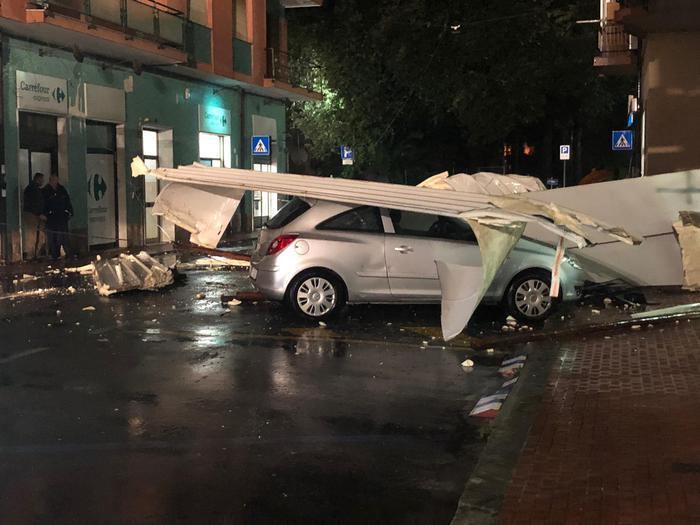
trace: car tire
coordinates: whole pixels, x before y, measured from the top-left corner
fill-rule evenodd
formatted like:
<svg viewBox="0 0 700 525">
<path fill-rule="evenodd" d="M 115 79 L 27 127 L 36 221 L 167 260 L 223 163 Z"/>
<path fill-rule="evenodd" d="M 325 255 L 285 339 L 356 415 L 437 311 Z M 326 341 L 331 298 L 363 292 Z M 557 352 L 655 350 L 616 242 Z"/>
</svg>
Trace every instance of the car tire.
<svg viewBox="0 0 700 525">
<path fill-rule="evenodd" d="M 323 321 L 332 317 L 343 307 L 346 301 L 345 287 L 341 279 L 334 273 L 323 269 L 314 269 L 303 272 L 295 277 L 288 289 L 286 300 L 289 307 L 298 315 L 306 319 L 316 321 Z"/>
<path fill-rule="evenodd" d="M 506 309 L 511 316 L 524 323 L 542 321 L 551 315 L 557 300 L 552 299 L 549 294 L 551 283 L 551 273 L 545 270 L 533 269 L 524 272 L 515 277 L 509 286 L 504 297 Z"/>
</svg>

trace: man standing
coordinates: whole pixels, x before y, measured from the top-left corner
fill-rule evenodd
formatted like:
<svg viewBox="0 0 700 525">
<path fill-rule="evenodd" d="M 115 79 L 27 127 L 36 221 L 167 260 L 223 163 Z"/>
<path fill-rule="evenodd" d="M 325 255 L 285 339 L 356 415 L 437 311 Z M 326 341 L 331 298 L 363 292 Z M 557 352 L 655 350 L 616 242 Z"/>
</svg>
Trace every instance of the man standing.
<svg viewBox="0 0 700 525">
<path fill-rule="evenodd" d="M 54 173 L 49 176 L 49 183 L 44 189 L 45 214 L 46 218 L 46 229 L 49 252 L 51 256 L 54 260 L 59 258 L 62 246 L 67 256 L 69 251 L 68 242 L 68 221 L 73 215 L 73 208 L 67 190 L 59 182 L 58 175 Z"/>
<path fill-rule="evenodd" d="M 25 189 L 23 195 L 23 227 L 24 251 L 26 259 L 36 259 L 41 251 L 44 251 L 46 242 L 44 231 L 44 197 L 42 189 L 44 185 L 44 177 L 43 173 L 37 172 Z"/>
</svg>

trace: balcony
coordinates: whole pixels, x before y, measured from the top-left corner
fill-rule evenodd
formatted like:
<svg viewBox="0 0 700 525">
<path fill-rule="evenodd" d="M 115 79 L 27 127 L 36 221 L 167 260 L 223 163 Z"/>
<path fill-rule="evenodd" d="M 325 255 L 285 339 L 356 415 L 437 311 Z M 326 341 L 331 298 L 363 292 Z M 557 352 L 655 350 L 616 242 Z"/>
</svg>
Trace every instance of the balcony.
<svg viewBox="0 0 700 525">
<path fill-rule="evenodd" d="M 600 28 L 598 40 L 600 55 L 594 58 L 594 66 L 606 68 L 605 72 L 611 74 L 632 74 L 636 72 L 637 60 L 637 39 L 626 31 L 623 25 L 615 22 L 604 22 Z"/>
<path fill-rule="evenodd" d="M 321 7 L 323 4 L 323 0 L 280 0 L 280 3 L 283 7 L 288 8 L 317 7 Z"/>
<path fill-rule="evenodd" d="M 130 38 L 140 38 L 153 41 L 160 45 L 183 49 L 185 44 L 185 29 L 187 20 L 185 14 L 166 5 L 153 0 L 49 0 L 41 3 L 47 12 L 86 21 L 92 27 L 101 27 L 121 31 Z"/>
<path fill-rule="evenodd" d="M 319 71 L 318 67 L 310 63 L 303 61 L 291 56 L 287 53 L 274 48 L 267 48 L 267 67 L 266 78 L 274 80 L 291 86 L 305 89 L 312 92 L 318 84 L 319 76 Z"/>
<path fill-rule="evenodd" d="M 633 35 L 643 37 L 650 33 L 669 33 L 692 32 L 700 31 L 700 2 L 696 0 L 620 0 L 620 8 L 615 15 L 615 21 L 624 25 L 626 30 Z"/>
</svg>

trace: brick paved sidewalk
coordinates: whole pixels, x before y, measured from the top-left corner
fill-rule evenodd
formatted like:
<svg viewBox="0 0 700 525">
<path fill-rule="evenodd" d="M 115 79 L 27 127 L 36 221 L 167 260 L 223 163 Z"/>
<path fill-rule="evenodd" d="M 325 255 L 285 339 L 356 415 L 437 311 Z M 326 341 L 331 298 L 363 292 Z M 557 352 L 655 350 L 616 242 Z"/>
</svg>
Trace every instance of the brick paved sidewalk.
<svg viewBox="0 0 700 525">
<path fill-rule="evenodd" d="M 504 524 L 576 523 L 597 524 L 683 524 L 700 523 L 700 321 L 683 321 L 679 324 L 605 337 L 601 336 L 562 345 L 560 357 L 551 374 L 543 401 L 517 464 L 501 510 L 500 521 Z"/>
</svg>

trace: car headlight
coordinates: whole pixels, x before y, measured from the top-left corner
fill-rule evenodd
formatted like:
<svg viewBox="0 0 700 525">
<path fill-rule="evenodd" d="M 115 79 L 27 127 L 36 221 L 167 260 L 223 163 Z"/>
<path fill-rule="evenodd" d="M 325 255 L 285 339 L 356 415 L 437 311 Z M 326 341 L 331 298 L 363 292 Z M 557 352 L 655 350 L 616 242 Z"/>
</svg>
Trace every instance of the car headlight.
<svg viewBox="0 0 700 525">
<path fill-rule="evenodd" d="M 565 261 L 573 268 L 577 270 L 581 270 L 583 269 L 579 263 L 573 258 L 569 257 L 564 257 Z"/>
</svg>

